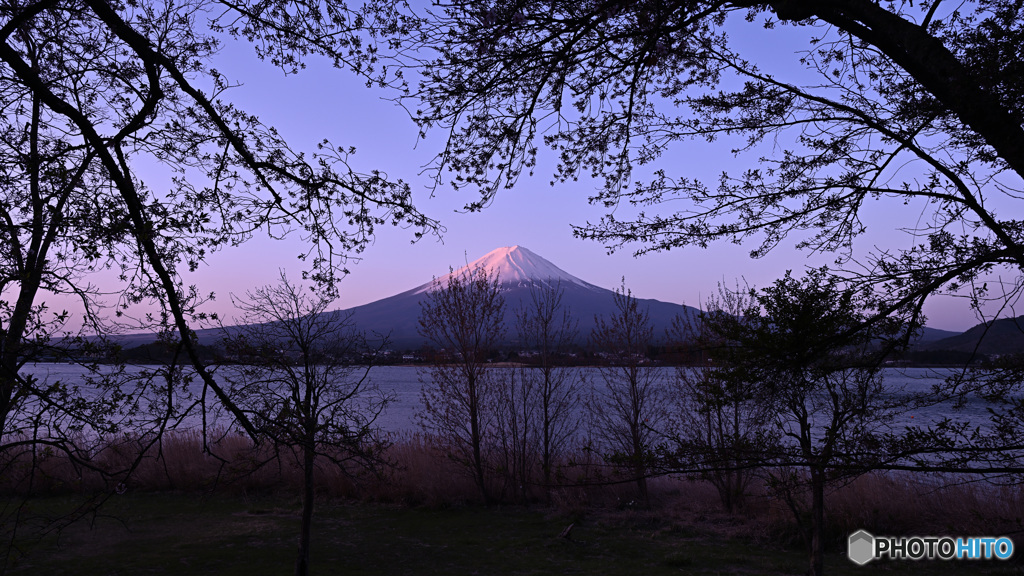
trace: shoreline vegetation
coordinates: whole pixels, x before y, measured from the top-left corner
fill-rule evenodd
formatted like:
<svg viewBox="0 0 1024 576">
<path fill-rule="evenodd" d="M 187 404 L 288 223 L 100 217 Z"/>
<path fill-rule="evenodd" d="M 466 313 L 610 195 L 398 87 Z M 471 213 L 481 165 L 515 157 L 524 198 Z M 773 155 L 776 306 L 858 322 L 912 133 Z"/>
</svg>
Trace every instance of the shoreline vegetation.
<svg viewBox="0 0 1024 576">
<path fill-rule="evenodd" d="M 564 456 L 557 465 L 556 484 L 520 490 L 492 475 L 492 503 L 485 506 L 467 467 L 449 459 L 433 439 L 418 433 L 393 436 L 384 456 L 387 465 L 368 471 L 327 465 L 318 470 L 317 543 L 312 560 L 320 573 L 390 574 L 400 572 L 399 557 L 425 567 L 407 573 L 432 573 L 423 562 L 433 554 L 447 558 L 449 573 L 515 573 L 523 559 L 502 561 L 494 555 L 533 556 L 521 573 L 579 573 L 750 574 L 796 573 L 807 557 L 792 510 L 762 478 L 755 478 L 735 512 L 725 512 L 711 483 L 688 475 L 652 475 L 648 480 L 650 505 L 640 504 L 631 478 L 622 477 L 596 454 L 585 450 Z M 255 444 L 243 434 L 220 432 L 204 436 L 196 430 L 171 432 L 140 456 L 137 452 L 145 440 L 122 435 L 97 448 L 97 463 L 126 473 L 110 477 L 82 468 L 56 453 L 26 452 L 5 462 L 2 490 L 8 500 L 2 535 L 10 545 L 7 567 L 10 574 L 72 574 L 92 565 L 88 573 L 114 573 L 132 566 L 148 573 L 202 574 L 267 573 L 266 566 L 291 559 L 298 508 L 294 495 L 302 483 L 301 457 L 294 451 Z M 1024 512 L 1024 491 L 1012 482 L 1002 485 L 953 474 L 873 472 L 829 488 L 826 560 L 833 574 L 858 573 L 845 556 L 846 537 L 860 528 L 881 535 L 1009 535 L 1019 544 Z M 1018 573 L 1023 555 L 1017 554 L 1009 561 L 974 562 L 908 561 L 875 562 L 869 569 L 926 570 L 930 573 Z M 37 516 L 80 520 L 54 532 L 52 522 L 16 524 L 18 507 Z M 396 537 L 419 551 L 372 553 L 377 546 L 395 546 Z"/>
<path fill-rule="evenodd" d="M 1015 355 L 992 355 L 951 350 L 910 350 L 898 355 L 893 355 L 885 361 L 886 365 L 897 367 L 951 368 L 998 366 L 1000 362 Z M 370 357 L 353 359 L 379 366 L 429 366 L 444 363 L 432 349 L 411 350 L 383 350 Z M 150 365 L 162 365 L 174 360 L 174 349 L 163 343 L 155 343 L 119 350 L 116 355 L 99 361 L 139 363 Z M 701 366 L 696 353 L 669 347 L 659 347 L 648 354 L 650 365 L 670 367 Z M 541 365 L 539 359 L 521 351 L 507 349 L 493 352 L 487 364 L 497 367 L 533 367 Z M 576 351 L 554 359 L 558 366 L 587 367 L 606 365 L 608 360 L 581 347 Z M 224 357 L 222 350 L 212 346 L 198 346 L 200 357 L 212 365 L 238 363 Z M 60 362 L 55 358 L 49 358 L 50 362 Z"/>
</svg>

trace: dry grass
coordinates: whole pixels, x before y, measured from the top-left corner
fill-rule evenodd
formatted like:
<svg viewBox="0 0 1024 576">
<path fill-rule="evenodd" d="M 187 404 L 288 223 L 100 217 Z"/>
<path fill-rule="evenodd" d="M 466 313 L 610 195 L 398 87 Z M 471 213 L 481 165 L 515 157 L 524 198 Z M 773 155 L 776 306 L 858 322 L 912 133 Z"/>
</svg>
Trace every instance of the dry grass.
<svg viewBox="0 0 1024 576">
<path fill-rule="evenodd" d="M 904 473 L 879 474 L 863 476 L 836 490 L 828 498 L 828 509 L 830 521 L 835 530 L 847 535 L 861 527 L 875 534 L 895 535 L 910 534 L 961 534 L 978 535 L 998 533 L 1002 534 L 1020 531 L 1024 510 L 1024 490 L 1019 486 L 996 485 L 980 481 L 975 477 Z"/>
<path fill-rule="evenodd" d="M 192 492 L 238 494 L 299 492 L 302 476 L 295 452 L 254 445 L 246 436 L 221 432 L 205 438 L 196 431 L 173 432 L 143 451 L 143 439 L 122 437 L 90 450 L 91 464 L 116 473 L 100 474 L 54 451 L 25 452 L 9 457 L 0 468 L 0 494 L 43 494 L 117 492 Z M 529 486 L 527 503 L 522 501 L 521 494 L 495 476 L 492 492 L 516 503 L 540 504 L 567 518 L 576 518 L 595 513 L 656 519 L 666 529 L 762 542 L 769 541 L 800 545 L 792 513 L 764 483 L 754 482 L 741 509 L 735 514 L 725 514 L 714 488 L 704 481 L 668 476 L 650 479 L 651 509 L 642 509 L 636 498 L 635 484 L 617 477 L 591 453 L 578 453 L 567 459 L 558 470 L 556 486 Z M 841 546 L 848 534 L 862 528 L 876 534 L 959 535 L 1011 534 L 1021 531 L 1024 514 L 1024 492 L 1019 486 L 999 486 L 957 477 L 902 473 L 873 473 L 832 489 L 827 496 L 829 540 Z M 396 437 L 384 457 L 391 465 L 372 471 L 322 464 L 317 473 L 317 493 L 330 498 L 355 499 L 427 508 L 459 507 L 479 502 L 478 491 L 465 467 L 447 458 L 443 449 L 423 434 Z"/>
</svg>

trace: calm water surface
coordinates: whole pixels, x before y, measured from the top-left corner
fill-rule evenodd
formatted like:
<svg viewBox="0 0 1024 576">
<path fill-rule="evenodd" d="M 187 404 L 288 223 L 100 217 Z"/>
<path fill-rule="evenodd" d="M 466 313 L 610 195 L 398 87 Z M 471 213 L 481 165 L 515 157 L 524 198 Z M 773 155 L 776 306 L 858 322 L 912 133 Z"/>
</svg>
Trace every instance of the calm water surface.
<svg viewBox="0 0 1024 576">
<path fill-rule="evenodd" d="M 412 432 L 418 430 L 415 416 L 422 408 L 420 397 L 421 381 L 420 373 L 424 369 L 410 366 L 383 366 L 371 369 L 370 378 L 382 391 L 392 394 L 395 398 L 377 423 L 383 428 L 396 433 Z M 984 424 L 987 420 L 985 404 L 979 400 L 972 400 L 961 410 L 955 410 L 949 405 L 939 405 L 909 410 L 891 423 L 893 427 L 899 428 L 905 425 L 924 425 L 944 417 L 971 421 L 977 424 Z M 950 373 L 951 369 L 900 368 L 885 369 L 885 384 L 894 394 L 909 397 L 910 394 L 927 392 Z M 66 382 L 81 382 L 86 373 L 85 369 L 76 365 L 60 364 L 38 364 L 30 368 L 31 372 L 38 377 L 53 380 L 59 379 Z M 659 368 L 659 373 L 667 386 L 675 376 L 675 368 Z M 231 421 L 222 415 L 215 415 L 207 422 L 214 425 L 229 426 Z M 583 368 L 584 374 L 590 376 L 587 382 L 600 382 L 595 368 Z M 202 421 L 196 416 L 187 420 L 185 424 L 189 426 L 198 426 Z M 191 392 L 199 394 L 201 384 L 193 383 Z M 128 369 L 138 372 L 146 368 L 135 367 Z"/>
</svg>

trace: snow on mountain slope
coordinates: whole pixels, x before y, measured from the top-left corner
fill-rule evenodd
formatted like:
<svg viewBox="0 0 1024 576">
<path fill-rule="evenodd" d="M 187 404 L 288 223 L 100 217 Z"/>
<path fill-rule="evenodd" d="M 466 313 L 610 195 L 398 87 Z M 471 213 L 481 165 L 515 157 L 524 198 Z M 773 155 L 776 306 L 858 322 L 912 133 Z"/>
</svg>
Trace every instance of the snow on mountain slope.
<svg viewBox="0 0 1024 576">
<path fill-rule="evenodd" d="M 482 268 L 493 274 L 497 275 L 502 285 L 523 286 L 535 283 L 555 283 L 570 284 L 593 290 L 601 289 L 566 272 L 547 260 L 526 248 L 518 245 L 498 248 L 478 259 L 452 272 L 416 288 L 414 293 L 418 294 L 446 284 L 451 276 L 463 276 L 472 271 Z"/>
</svg>

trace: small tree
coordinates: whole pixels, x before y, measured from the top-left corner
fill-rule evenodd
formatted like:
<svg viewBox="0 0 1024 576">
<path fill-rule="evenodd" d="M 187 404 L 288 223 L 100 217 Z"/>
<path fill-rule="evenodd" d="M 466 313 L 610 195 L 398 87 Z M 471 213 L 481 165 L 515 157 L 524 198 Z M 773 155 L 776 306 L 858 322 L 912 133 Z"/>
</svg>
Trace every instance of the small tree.
<svg viewBox="0 0 1024 576">
<path fill-rule="evenodd" d="M 751 293 L 751 303 L 740 317 L 724 314 L 704 317 L 708 331 L 733 344 L 716 355 L 722 366 L 720 373 L 727 382 L 758 382 L 757 400 L 772 411 L 780 442 L 765 453 L 764 463 L 782 472 L 772 477 L 796 516 L 809 550 L 811 575 L 823 574 L 825 489 L 829 483 L 868 471 L 883 461 L 883 437 L 899 408 L 892 389 L 882 388 L 881 360 L 889 349 L 885 344 L 906 327 L 897 318 L 867 323 L 871 295 L 840 287 L 838 279 L 822 269 L 812 271 L 801 281 L 788 274 L 760 293 Z M 792 489 L 809 488 L 811 494 L 810 525 L 804 525 L 803 504 Z M 791 471 L 795 468 L 806 469 L 806 478 Z"/>
<path fill-rule="evenodd" d="M 534 483 L 533 476 L 535 468 L 539 434 L 537 413 L 539 408 L 538 391 L 533 380 L 522 370 L 504 368 L 492 371 L 493 379 L 493 419 L 495 458 L 494 465 L 504 478 L 506 490 L 525 503 L 529 496 L 529 489 Z"/>
<path fill-rule="evenodd" d="M 515 313 L 515 322 L 520 344 L 531 354 L 532 361 L 517 369 L 502 370 L 496 389 L 496 420 L 502 463 L 507 479 L 518 491 L 521 498 L 526 498 L 528 488 L 535 483 L 534 476 L 539 464 L 545 486 L 551 486 L 555 462 L 579 428 L 578 408 L 580 400 L 580 370 L 574 367 L 560 366 L 559 358 L 575 343 L 578 335 L 577 323 L 561 302 L 563 293 L 560 284 L 535 284 L 530 287 L 530 300 L 522 303 Z"/>
<path fill-rule="evenodd" d="M 647 353 L 653 342 L 653 328 L 647 311 L 641 309 L 639 303 L 624 284 L 614 296 L 616 312 L 608 319 L 598 316 L 591 337 L 591 345 L 605 359 L 599 371 L 604 387 L 595 389 L 589 404 L 595 427 L 594 433 L 610 452 L 613 459 L 620 462 L 635 477 L 640 498 L 645 505 L 649 505 L 646 477 L 649 471 L 656 432 L 665 420 L 667 395 L 653 366 L 649 364 Z"/>
<path fill-rule="evenodd" d="M 742 322 L 744 313 L 750 309 L 752 297 L 742 290 L 731 291 L 719 285 L 718 296 L 709 298 L 704 310 L 696 314 L 677 316 L 669 333 L 669 339 L 689 348 L 696 357 L 694 366 L 681 366 L 676 369 L 676 403 L 679 409 L 672 417 L 676 444 L 674 453 L 668 455 L 669 469 L 702 469 L 701 475 L 717 489 L 723 505 L 730 514 L 740 505 L 755 470 L 750 464 L 761 460 L 766 445 L 770 444 L 775 436 L 769 432 L 767 425 L 773 415 L 771 405 L 760 401 L 757 381 L 729 376 L 731 367 L 721 365 L 716 359 L 720 353 L 727 357 L 726 347 L 730 344 L 714 328 L 721 318 Z"/>
<path fill-rule="evenodd" d="M 331 300 L 309 296 L 299 287 L 290 283 L 282 272 L 279 284 L 260 288 L 233 302 L 242 312 L 238 328 L 230 330 L 225 340 L 226 350 L 241 363 L 228 373 L 231 394 L 262 436 L 271 439 L 276 445 L 296 449 L 303 473 L 303 509 L 298 554 L 295 571 L 297 576 L 309 573 L 310 531 L 314 505 L 315 472 L 318 461 L 326 460 L 342 468 L 352 462 L 368 466 L 380 461 L 386 443 L 373 424 L 392 397 L 379 390 L 368 378 L 370 365 L 358 366 L 353 363 L 365 349 L 366 339 L 354 329 L 350 314 L 326 311 Z"/>
<path fill-rule="evenodd" d="M 579 338 L 578 321 L 572 317 L 570 310 L 561 303 L 565 291 L 560 284 L 536 284 L 531 287 L 530 298 L 516 313 L 516 325 L 520 340 L 525 347 L 537 353 L 537 368 L 524 368 L 521 372 L 525 388 L 535 391 L 537 443 L 544 485 L 551 485 L 554 464 L 579 429 L 580 421 L 575 417 L 580 401 L 580 372 L 577 368 L 562 366 L 560 360 Z"/>
<path fill-rule="evenodd" d="M 442 354 L 437 363 L 421 372 L 423 411 L 419 416 L 422 427 L 444 444 L 450 458 L 469 467 L 485 502 L 491 499 L 487 484 L 485 455 L 488 445 L 492 415 L 493 383 L 487 360 L 488 353 L 497 346 L 503 335 L 504 301 L 497 277 L 483 268 L 450 274 L 445 282 L 429 292 L 427 300 L 421 304 L 420 331 Z"/>
</svg>

